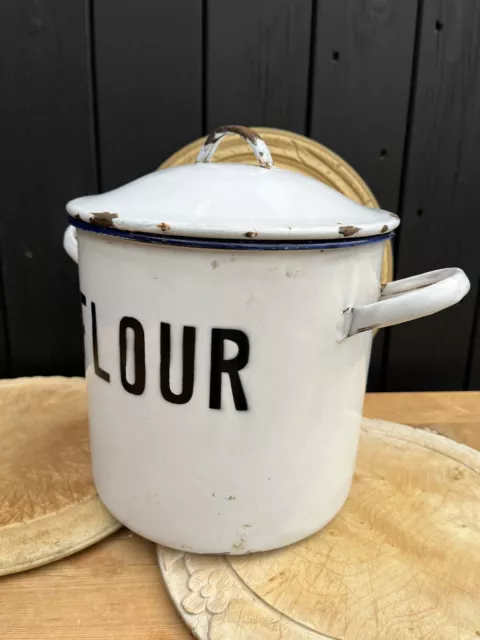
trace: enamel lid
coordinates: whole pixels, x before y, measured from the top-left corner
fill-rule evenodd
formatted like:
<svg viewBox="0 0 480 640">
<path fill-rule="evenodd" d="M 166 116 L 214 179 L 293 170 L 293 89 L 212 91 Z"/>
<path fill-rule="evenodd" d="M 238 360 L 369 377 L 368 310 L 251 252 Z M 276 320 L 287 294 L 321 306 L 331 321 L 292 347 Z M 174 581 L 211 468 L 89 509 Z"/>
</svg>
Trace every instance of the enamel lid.
<svg viewBox="0 0 480 640">
<path fill-rule="evenodd" d="M 395 214 L 359 205 L 316 179 L 289 171 L 275 168 L 269 151 L 262 139 L 254 132 L 244 127 L 230 126 L 218 129 L 209 135 L 195 163 L 153 172 L 121 187 L 105 193 L 77 198 L 67 203 L 67 211 L 71 216 L 88 224 L 131 232 L 188 237 L 269 240 L 329 240 L 350 239 L 387 234 L 398 226 L 399 220 Z M 231 133 L 239 134 L 248 142 L 259 162 L 258 166 L 233 163 L 210 163 L 211 159 L 221 139 Z"/>
</svg>

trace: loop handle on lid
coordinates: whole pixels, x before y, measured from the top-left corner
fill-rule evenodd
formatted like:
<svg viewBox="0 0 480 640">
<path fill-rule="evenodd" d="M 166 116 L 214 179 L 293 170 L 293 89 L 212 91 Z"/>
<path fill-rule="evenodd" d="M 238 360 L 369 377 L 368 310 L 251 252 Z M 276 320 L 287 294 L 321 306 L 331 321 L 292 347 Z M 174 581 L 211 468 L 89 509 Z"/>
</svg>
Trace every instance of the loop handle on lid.
<svg viewBox="0 0 480 640">
<path fill-rule="evenodd" d="M 236 134 L 243 138 L 248 143 L 259 163 L 263 167 L 269 169 L 273 168 L 273 161 L 269 149 L 261 137 L 254 131 L 244 126 L 236 125 L 228 125 L 217 128 L 209 134 L 197 157 L 196 163 L 204 162 L 210 162 L 221 140 L 228 135 Z"/>
</svg>

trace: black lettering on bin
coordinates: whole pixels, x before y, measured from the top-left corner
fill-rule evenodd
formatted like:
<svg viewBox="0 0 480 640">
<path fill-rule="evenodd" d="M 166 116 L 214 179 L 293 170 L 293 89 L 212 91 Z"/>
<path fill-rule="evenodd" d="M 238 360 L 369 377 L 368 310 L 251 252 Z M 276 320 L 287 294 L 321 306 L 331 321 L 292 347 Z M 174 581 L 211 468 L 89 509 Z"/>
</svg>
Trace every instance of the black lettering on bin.
<svg viewBox="0 0 480 640">
<path fill-rule="evenodd" d="M 183 327 L 182 360 L 182 387 L 180 393 L 176 393 L 172 391 L 170 378 L 171 362 L 171 327 L 169 323 L 162 322 L 160 328 L 160 388 L 163 398 L 167 401 L 174 404 L 185 404 L 189 402 L 192 397 L 194 388 L 195 368 L 195 356 L 196 328 L 189 326 Z"/>
<path fill-rule="evenodd" d="M 97 326 L 96 313 L 96 305 L 92 301 L 90 305 L 91 309 L 92 337 L 93 356 L 94 366 L 94 370 L 97 376 L 108 383 L 110 383 L 110 374 L 100 366 L 99 359 L 99 347 Z"/>
<path fill-rule="evenodd" d="M 224 373 L 228 374 L 229 378 L 236 410 L 241 411 L 248 411 L 248 405 L 244 390 L 241 381 L 239 373 L 248 363 L 249 359 L 249 341 L 247 336 L 242 330 L 214 328 L 212 329 L 211 350 L 210 389 L 210 398 L 209 405 L 211 409 L 221 409 L 222 389 L 222 378 Z M 224 348 L 226 339 L 237 344 L 238 352 L 234 358 L 226 360 L 224 356 Z"/>
<path fill-rule="evenodd" d="M 135 317 L 124 317 L 120 320 L 119 329 L 120 372 L 122 385 L 127 392 L 136 395 L 142 395 L 145 389 L 146 379 L 145 346 L 145 336 L 142 324 Z M 132 329 L 134 335 L 133 340 L 134 364 L 134 383 L 129 382 L 127 378 L 127 330 Z"/>
</svg>

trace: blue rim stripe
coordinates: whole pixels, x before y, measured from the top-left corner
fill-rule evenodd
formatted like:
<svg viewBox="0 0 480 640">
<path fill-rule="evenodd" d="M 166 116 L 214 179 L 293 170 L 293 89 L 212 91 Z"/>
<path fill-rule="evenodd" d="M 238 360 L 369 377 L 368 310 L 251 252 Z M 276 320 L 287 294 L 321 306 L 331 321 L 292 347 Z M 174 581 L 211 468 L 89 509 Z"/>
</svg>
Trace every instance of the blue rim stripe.
<svg viewBox="0 0 480 640">
<path fill-rule="evenodd" d="M 281 251 L 290 250 L 319 250 L 350 247 L 376 243 L 391 239 L 396 234 L 392 232 L 380 235 L 362 238 L 338 240 L 326 240 L 288 241 L 283 242 L 272 240 L 259 241 L 245 240 L 229 240 L 202 238 L 195 238 L 175 236 L 165 236 L 136 232 L 125 231 L 114 228 L 98 227 L 69 216 L 69 221 L 72 226 L 86 231 L 109 236 L 117 237 L 128 240 L 146 243 L 196 248 L 227 250 Z"/>
</svg>

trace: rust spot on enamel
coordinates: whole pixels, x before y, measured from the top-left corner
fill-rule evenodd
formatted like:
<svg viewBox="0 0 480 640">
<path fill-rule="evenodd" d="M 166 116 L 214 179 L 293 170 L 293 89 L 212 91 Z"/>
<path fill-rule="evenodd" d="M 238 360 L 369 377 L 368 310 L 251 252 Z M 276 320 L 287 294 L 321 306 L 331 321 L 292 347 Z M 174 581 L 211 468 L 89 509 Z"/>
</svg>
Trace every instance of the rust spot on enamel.
<svg viewBox="0 0 480 640">
<path fill-rule="evenodd" d="M 161 223 L 156 226 L 163 231 L 165 232 L 169 231 L 171 227 L 170 226 L 168 223 L 164 222 Z"/>
<path fill-rule="evenodd" d="M 91 213 L 90 223 L 96 226 L 109 228 L 113 226 L 113 220 L 119 217 L 117 213 L 103 212 L 99 212 L 95 213 Z"/>
<path fill-rule="evenodd" d="M 205 145 L 213 144 L 218 137 L 226 133 L 233 132 L 247 139 L 253 144 L 256 142 L 259 137 L 255 132 L 248 128 L 240 125 L 227 125 L 229 126 L 220 127 L 214 131 L 210 133 L 205 142 Z"/>
<path fill-rule="evenodd" d="M 339 234 L 343 236 L 344 237 L 349 237 L 354 235 L 360 231 L 360 228 L 355 226 L 349 225 L 351 226 L 341 226 L 339 229 Z"/>
<path fill-rule="evenodd" d="M 380 232 L 383 233 L 387 232 L 388 231 L 388 227 L 387 225 L 383 225 L 383 227 L 382 227 Z"/>
<path fill-rule="evenodd" d="M 356 334 L 358 334 L 369 331 L 373 331 L 379 328 L 381 326 L 378 324 L 372 324 L 372 325 L 365 327 L 362 328 L 357 331 Z"/>
<path fill-rule="evenodd" d="M 250 231 L 246 233 L 245 232 L 245 236 L 250 239 L 253 238 L 257 237 L 258 233 L 254 231 Z"/>
</svg>

